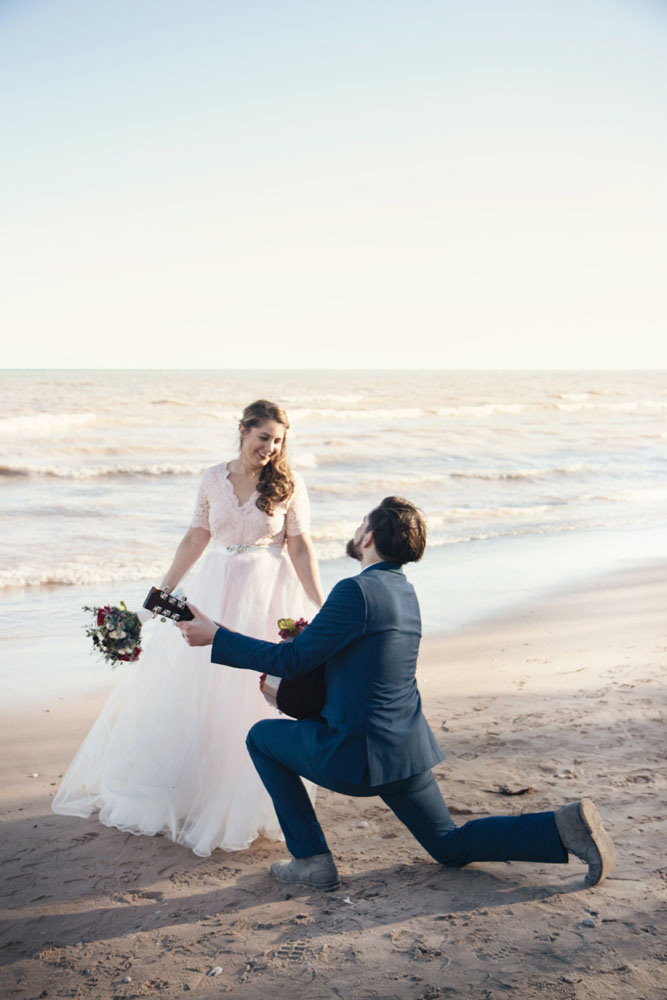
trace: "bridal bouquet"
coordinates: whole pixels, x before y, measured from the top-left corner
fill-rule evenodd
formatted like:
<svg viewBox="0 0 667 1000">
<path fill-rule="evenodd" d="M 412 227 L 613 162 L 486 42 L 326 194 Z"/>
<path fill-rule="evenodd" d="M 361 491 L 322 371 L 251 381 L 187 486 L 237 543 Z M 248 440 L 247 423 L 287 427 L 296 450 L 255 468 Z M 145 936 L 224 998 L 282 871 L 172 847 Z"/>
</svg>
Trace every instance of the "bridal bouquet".
<svg viewBox="0 0 667 1000">
<path fill-rule="evenodd" d="M 292 641 L 299 633 L 305 629 L 309 622 L 303 618 L 296 620 L 289 618 L 278 619 L 278 633 L 282 641 Z M 259 682 L 260 690 L 271 704 L 275 706 L 275 700 L 277 689 L 280 683 L 280 678 L 275 678 L 271 677 L 267 687 L 267 674 L 263 673 L 260 677 Z"/>
<path fill-rule="evenodd" d="M 305 629 L 309 622 L 303 618 L 296 620 L 289 618 L 278 619 L 279 635 L 282 641 L 286 641 L 294 639 L 299 633 Z"/>
<path fill-rule="evenodd" d="M 93 613 L 93 622 L 85 627 L 86 635 L 92 638 L 94 650 L 100 653 L 104 659 L 114 667 L 120 662 L 133 662 L 137 660 L 141 651 L 140 641 L 141 623 L 137 615 L 129 610 L 122 600 L 119 607 L 96 607 L 84 606 L 83 610 Z"/>
</svg>

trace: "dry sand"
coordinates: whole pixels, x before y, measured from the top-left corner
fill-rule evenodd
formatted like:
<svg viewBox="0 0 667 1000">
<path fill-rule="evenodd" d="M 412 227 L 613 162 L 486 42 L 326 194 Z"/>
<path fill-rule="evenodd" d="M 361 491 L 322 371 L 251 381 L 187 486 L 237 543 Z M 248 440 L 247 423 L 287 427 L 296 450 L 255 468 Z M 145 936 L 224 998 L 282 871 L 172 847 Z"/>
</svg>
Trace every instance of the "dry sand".
<svg viewBox="0 0 667 1000">
<path fill-rule="evenodd" d="M 436 772 L 451 808 L 461 822 L 473 816 L 547 809 L 588 794 L 596 800 L 619 850 L 619 864 L 612 877 L 597 889 L 585 889 L 583 865 L 476 864 L 463 870 L 447 870 L 432 862 L 379 801 L 351 799 L 320 791 L 317 809 L 344 878 L 341 889 L 330 894 L 280 887 L 266 874 L 270 862 L 285 856 L 284 846 L 260 839 L 249 851 L 201 859 L 163 838 L 133 837 L 88 821 L 52 815 L 49 804 L 63 770 L 99 708 L 99 699 L 45 706 L 4 719 L 2 743 L 2 998 L 233 996 L 239 1000 L 336 997 L 434 1000 L 441 997 L 634 998 L 667 998 L 667 879 L 665 797 L 665 707 L 667 574 L 656 564 L 612 576 L 524 607 L 512 617 L 488 622 L 424 644 L 419 677 L 427 716 L 449 756 Z"/>
</svg>

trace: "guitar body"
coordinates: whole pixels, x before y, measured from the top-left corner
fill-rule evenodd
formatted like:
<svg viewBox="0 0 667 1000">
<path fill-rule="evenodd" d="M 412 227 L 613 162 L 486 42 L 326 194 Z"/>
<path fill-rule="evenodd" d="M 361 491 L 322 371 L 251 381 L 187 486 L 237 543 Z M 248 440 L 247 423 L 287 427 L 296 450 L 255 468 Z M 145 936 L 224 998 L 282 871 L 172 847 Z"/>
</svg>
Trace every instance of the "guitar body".
<svg viewBox="0 0 667 1000">
<path fill-rule="evenodd" d="M 326 698 L 325 667 L 322 665 L 310 673 L 291 679 L 268 676 L 264 680 L 262 690 L 268 701 L 276 707 L 284 714 L 296 719 L 301 719 L 317 717 L 321 714 Z"/>
</svg>

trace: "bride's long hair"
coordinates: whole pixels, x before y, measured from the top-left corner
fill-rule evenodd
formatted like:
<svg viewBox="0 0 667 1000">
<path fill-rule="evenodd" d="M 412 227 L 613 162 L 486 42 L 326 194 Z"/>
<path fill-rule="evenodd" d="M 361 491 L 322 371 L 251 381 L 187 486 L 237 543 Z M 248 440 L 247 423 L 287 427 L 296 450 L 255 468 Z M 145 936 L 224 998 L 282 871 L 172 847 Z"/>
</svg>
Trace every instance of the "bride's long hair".
<svg viewBox="0 0 667 1000">
<path fill-rule="evenodd" d="M 256 502 L 256 507 L 270 515 L 274 512 L 275 505 L 290 498 L 294 490 L 294 479 L 287 460 L 286 449 L 286 436 L 290 425 L 286 413 L 279 405 L 265 399 L 261 399 L 247 405 L 240 420 L 241 444 L 243 440 L 243 432 L 270 420 L 277 422 L 285 428 L 285 432 L 279 453 L 262 468 L 257 485 L 258 496 Z"/>
</svg>

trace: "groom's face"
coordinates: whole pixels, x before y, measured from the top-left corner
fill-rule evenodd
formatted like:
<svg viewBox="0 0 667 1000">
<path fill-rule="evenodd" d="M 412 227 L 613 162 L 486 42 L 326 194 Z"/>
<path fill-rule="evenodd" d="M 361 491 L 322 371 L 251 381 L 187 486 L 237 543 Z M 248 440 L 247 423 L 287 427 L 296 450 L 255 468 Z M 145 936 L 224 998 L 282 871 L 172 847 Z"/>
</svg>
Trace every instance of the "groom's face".
<svg viewBox="0 0 667 1000">
<path fill-rule="evenodd" d="M 355 533 L 353 538 L 348 541 L 346 548 L 346 555 L 360 562 L 362 558 L 362 552 L 361 543 L 364 537 L 368 532 L 368 516 L 365 516 Z"/>
</svg>

